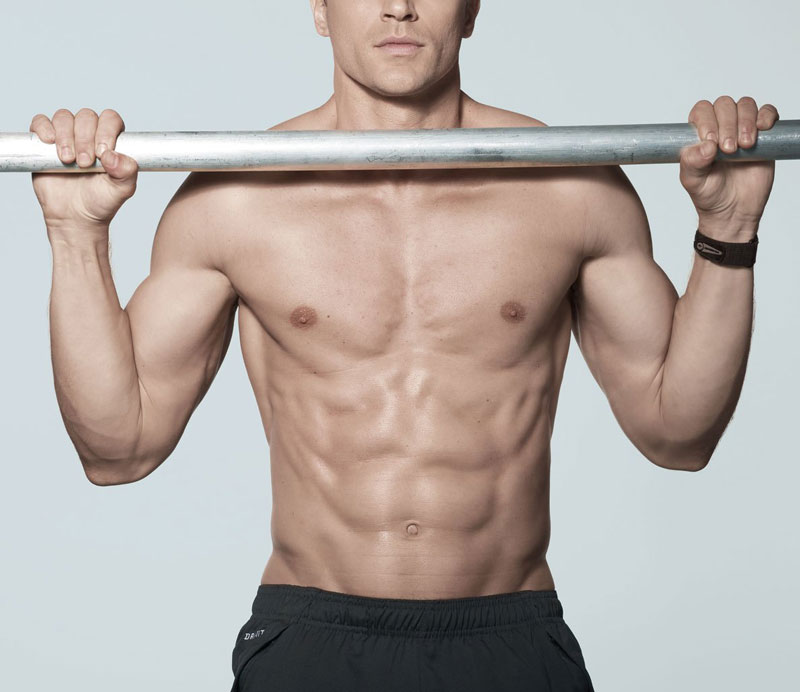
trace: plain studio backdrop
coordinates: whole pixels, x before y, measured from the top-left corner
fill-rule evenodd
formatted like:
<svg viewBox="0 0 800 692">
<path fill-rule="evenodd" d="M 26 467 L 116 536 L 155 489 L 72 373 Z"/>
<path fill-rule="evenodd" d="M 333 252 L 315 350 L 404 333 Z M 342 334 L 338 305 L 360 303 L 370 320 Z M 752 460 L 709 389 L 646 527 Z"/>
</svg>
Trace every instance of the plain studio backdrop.
<svg viewBox="0 0 800 692">
<path fill-rule="evenodd" d="M 237 329 L 220 372 L 170 458 L 144 481 L 124 486 L 96 487 L 88 482 L 59 415 L 51 370 L 48 315 L 52 257 L 30 174 L 4 174 L 0 176 L 2 317 L 0 411 L 2 570 L 0 594 L 0 688 L 7 690 L 227 690 L 231 682 L 230 657 L 236 634 L 246 619 L 271 547 L 269 451 L 241 356 Z M 748 370 L 737 411 L 707 468 L 695 474 L 653 466 L 625 437 L 572 339 L 552 444 L 552 537 L 548 557 L 568 623 L 577 635 L 597 691 L 637 692 L 780 689 L 794 679 L 799 613 L 796 491 L 800 478 L 797 447 L 800 250 L 798 231 L 800 161 L 782 161 L 759 231 L 761 242 L 755 271 L 756 317 Z M 333 91 L 330 40 L 316 35 L 308 2 L 230 0 L 223 5 L 182 2 L 9 4 L 3 12 L 0 51 L 3 85 L 0 131 L 27 131 L 36 112 L 115 108 L 130 130 L 259 130 L 322 104 Z M 794 2 L 572 2 L 565 4 L 485 0 L 472 38 L 461 45 L 462 88 L 476 100 L 562 125 L 686 122 L 694 103 L 726 94 L 775 104 L 783 119 L 800 118 L 798 83 L 800 5 Z M 678 164 L 624 166 L 648 212 L 656 258 L 682 295 L 691 269 L 696 212 L 678 177 Z M 112 268 L 122 307 L 148 273 L 153 236 L 162 211 L 188 173 L 140 173 L 138 191 L 111 222 Z"/>
</svg>

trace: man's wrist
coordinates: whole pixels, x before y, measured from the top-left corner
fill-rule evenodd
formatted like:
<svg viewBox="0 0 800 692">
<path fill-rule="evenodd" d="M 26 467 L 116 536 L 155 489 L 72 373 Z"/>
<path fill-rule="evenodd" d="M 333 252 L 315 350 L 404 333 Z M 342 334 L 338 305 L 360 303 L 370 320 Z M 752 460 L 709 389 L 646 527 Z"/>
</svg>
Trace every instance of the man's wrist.
<svg viewBox="0 0 800 692">
<path fill-rule="evenodd" d="M 698 230 L 704 235 L 710 238 L 724 242 L 737 243 L 746 243 L 752 240 L 756 236 L 759 226 L 758 222 L 725 222 L 717 220 L 705 219 L 698 217 Z"/>
</svg>

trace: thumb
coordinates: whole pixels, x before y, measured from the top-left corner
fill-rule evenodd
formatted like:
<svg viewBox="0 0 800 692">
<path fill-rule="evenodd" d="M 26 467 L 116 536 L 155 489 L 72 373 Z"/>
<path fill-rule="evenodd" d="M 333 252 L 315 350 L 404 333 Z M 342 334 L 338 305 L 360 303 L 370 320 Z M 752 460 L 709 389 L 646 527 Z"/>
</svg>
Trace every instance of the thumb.
<svg viewBox="0 0 800 692">
<path fill-rule="evenodd" d="M 138 164 L 134 159 L 112 149 L 106 149 L 100 157 L 100 161 L 109 177 L 109 181 L 124 188 L 135 186 L 136 180 L 138 173 Z"/>
<path fill-rule="evenodd" d="M 718 146 L 716 141 L 708 139 L 685 148 L 682 152 L 681 157 L 681 165 L 682 173 L 681 177 L 691 181 L 706 178 L 710 172 L 712 165 L 717 154 Z"/>
</svg>

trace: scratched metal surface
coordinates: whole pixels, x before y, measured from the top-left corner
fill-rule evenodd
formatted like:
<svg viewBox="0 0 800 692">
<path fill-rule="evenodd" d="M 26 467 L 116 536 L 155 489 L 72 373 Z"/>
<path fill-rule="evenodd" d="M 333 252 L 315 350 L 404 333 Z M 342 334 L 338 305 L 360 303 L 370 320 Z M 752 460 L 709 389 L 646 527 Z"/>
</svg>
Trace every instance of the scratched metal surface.
<svg viewBox="0 0 800 692">
<path fill-rule="evenodd" d="M 681 148 L 699 141 L 692 123 L 651 124 L 426 130 L 153 132 L 124 132 L 119 135 L 116 149 L 138 161 L 140 171 L 233 171 L 501 167 L 678 163 Z M 34 133 L 20 133 L 0 133 L 0 172 L 103 172 L 99 161 L 86 170 L 59 162 L 54 145 L 41 142 Z M 800 159 L 800 120 L 778 120 L 771 130 L 759 132 L 757 145 L 749 150 L 738 149 L 734 154 L 718 153 L 718 158 L 733 160 Z"/>
</svg>

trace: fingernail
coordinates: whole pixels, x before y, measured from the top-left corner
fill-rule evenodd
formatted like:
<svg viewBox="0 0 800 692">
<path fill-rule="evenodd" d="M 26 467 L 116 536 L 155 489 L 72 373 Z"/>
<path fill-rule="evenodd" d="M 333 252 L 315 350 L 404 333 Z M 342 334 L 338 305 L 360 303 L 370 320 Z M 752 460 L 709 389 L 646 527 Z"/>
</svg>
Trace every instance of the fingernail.
<svg viewBox="0 0 800 692">
<path fill-rule="evenodd" d="M 717 142 L 718 140 L 716 133 L 712 132 L 708 132 L 705 139 Z"/>
<path fill-rule="evenodd" d="M 96 152 L 97 156 L 102 156 L 103 152 L 108 148 L 106 144 L 104 143 L 100 143 L 97 147 Z"/>
<path fill-rule="evenodd" d="M 110 165 L 115 166 L 117 166 L 116 165 L 118 161 L 118 155 L 113 151 L 112 150 L 109 154 L 108 158 Z"/>
<path fill-rule="evenodd" d="M 78 157 L 78 163 L 81 165 L 88 165 L 90 160 L 89 156 L 85 152 L 81 152 Z"/>
<path fill-rule="evenodd" d="M 701 146 L 701 152 L 705 158 L 706 157 L 710 156 L 713 152 L 715 148 L 714 144 L 706 140 Z"/>
<path fill-rule="evenodd" d="M 751 134 L 749 132 L 745 131 L 741 135 L 740 139 L 742 143 L 750 143 L 752 140 Z"/>
<path fill-rule="evenodd" d="M 735 144 L 733 139 L 729 137 L 725 141 L 725 148 L 727 149 L 731 149 L 731 150 L 735 148 Z"/>
<path fill-rule="evenodd" d="M 68 158 L 71 156 L 72 152 L 70 147 L 68 146 L 63 146 L 61 150 L 61 154 L 63 158 Z"/>
</svg>

